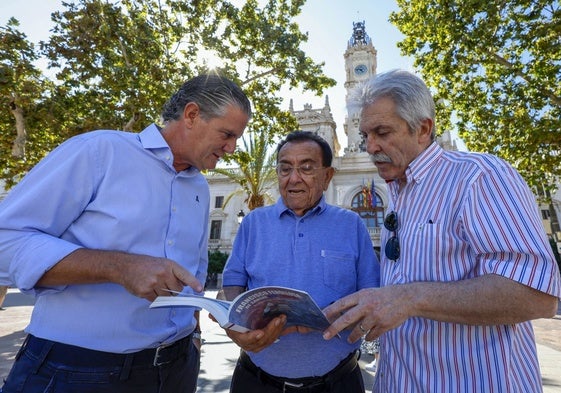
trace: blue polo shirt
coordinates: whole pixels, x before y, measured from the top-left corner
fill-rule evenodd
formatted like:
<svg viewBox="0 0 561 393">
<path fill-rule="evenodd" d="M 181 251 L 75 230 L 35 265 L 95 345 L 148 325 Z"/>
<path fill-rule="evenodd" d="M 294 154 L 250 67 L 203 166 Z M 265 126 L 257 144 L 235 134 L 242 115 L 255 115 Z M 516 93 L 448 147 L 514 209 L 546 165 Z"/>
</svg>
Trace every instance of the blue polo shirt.
<svg viewBox="0 0 561 393">
<path fill-rule="evenodd" d="M 379 286 L 379 266 L 368 231 L 362 220 L 355 212 L 327 204 L 323 197 L 317 205 L 300 218 L 285 206 L 281 198 L 275 205 L 256 209 L 246 216 L 241 224 L 223 274 L 223 286 L 246 286 L 250 289 L 263 286 L 278 285 L 307 291 L 321 308 L 345 296 L 364 288 Z M 291 378 L 319 376 L 328 372 L 360 345 L 360 341 L 353 344 L 347 342 L 349 331 L 341 333 L 341 339 L 324 340 L 320 331 L 306 334 L 295 333 L 284 336 L 276 343 L 258 353 L 248 353 L 254 363 L 270 374 Z"/>
</svg>

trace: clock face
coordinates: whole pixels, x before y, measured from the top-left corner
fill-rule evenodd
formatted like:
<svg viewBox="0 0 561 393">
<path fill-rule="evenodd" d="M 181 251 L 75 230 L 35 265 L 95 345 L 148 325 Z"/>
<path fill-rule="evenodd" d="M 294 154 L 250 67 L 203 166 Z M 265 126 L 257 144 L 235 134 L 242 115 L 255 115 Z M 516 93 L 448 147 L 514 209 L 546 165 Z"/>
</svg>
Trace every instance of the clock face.
<svg viewBox="0 0 561 393">
<path fill-rule="evenodd" d="M 366 65 L 362 64 L 358 64 L 354 69 L 355 74 L 358 75 L 362 75 L 366 73 L 367 72 L 367 68 Z"/>
</svg>

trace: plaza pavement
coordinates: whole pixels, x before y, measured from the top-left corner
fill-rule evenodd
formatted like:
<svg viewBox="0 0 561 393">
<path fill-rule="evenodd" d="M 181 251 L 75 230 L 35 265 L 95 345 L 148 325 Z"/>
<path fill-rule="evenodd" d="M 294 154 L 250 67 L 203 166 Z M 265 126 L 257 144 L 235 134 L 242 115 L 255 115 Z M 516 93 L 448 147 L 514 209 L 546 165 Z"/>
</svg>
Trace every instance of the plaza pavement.
<svg viewBox="0 0 561 393">
<path fill-rule="evenodd" d="M 231 342 L 222 329 L 208 318 L 208 314 L 204 310 L 201 314 L 201 321 L 204 343 L 202 347 L 201 368 L 197 392 L 202 393 L 228 393 L 230 377 L 238 356 L 239 350 L 237 346 Z M 0 311 L 0 381 L 6 377 L 12 364 L 15 355 L 24 338 L 23 330 L 27 324 L 33 307 L 33 298 L 14 289 L 9 289 L 4 305 L 5 310 Z M 542 319 L 534 321 L 539 358 L 542 374 L 544 393 L 561 393 L 561 302 L 557 314 L 553 319 Z M 367 392 L 371 392 L 373 375 L 362 368 Z M 372 360 L 372 356 L 363 355 L 360 361 L 361 368 Z M 215 293 L 207 290 L 207 296 L 214 297 Z"/>
</svg>

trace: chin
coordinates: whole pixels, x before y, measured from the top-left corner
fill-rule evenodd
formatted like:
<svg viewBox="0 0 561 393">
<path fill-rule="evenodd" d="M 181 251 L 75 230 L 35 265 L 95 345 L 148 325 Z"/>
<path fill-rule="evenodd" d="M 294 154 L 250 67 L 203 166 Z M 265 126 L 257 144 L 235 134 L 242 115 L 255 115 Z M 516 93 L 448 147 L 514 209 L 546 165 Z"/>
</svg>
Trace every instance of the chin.
<svg viewBox="0 0 561 393">
<path fill-rule="evenodd" d="M 210 170 L 216 168 L 217 165 L 219 160 L 210 160 L 207 162 L 205 162 L 204 161 L 202 170 Z"/>
</svg>

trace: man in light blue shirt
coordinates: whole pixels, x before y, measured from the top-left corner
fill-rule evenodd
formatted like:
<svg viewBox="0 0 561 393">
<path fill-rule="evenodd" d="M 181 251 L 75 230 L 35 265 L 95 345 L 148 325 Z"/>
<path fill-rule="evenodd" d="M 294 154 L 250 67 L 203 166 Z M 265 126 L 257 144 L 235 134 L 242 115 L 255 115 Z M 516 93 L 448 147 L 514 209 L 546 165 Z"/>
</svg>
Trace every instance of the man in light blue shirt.
<svg viewBox="0 0 561 393">
<path fill-rule="evenodd" d="M 3 388 L 3 392 L 43 392 L 50 386 L 56 386 L 56 392 L 91 391 L 92 385 L 105 392 L 195 392 L 199 366 L 198 343 L 191 334 L 198 329 L 198 316 L 192 308 L 149 310 L 150 301 L 170 290 L 201 292 L 206 278 L 209 201 L 208 185 L 200 170 L 213 168 L 224 153 L 232 153 L 251 116 L 250 102 L 240 88 L 226 78 L 203 75 L 187 81 L 163 108 L 163 128 L 152 124 L 138 134 L 106 130 L 90 132 L 71 138 L 42 160 L 10 193 L 0 206 L 0 281 L 12 281 L 20 290 L 36 295 L 36 303 L 27 331 L 28 335 Z"/>
<path fill-rule="evenodd" d="M 307 291 L 322 309 L 340 298 L 370 286 L 379 286 L 379 266 L 368 231 L 361 218 L 355 212 L 327 204 L 323 196 L 333 176 L 332 153 L 328 143 L 314 133 L 298 131 L 288 135 L 277 147 L 277 173 L 281 198 L 275 205 L 256 209 L 246 216 L 241 224 L 223 274 L 223 296 L 229 300 L 246 290 L 266 286 L 283 286 Z M 342 332 L 340 340 L 325 341 L 321 332 L 299 327 L 284 328 L 285 316 L 275 318 L 266 328 L 243 333 L 227 330 L 228 334 L 243 350 L 233 375 L 230 393 L 273 393 L 298 390 L 286 390 L 296 387 L 305 392 L 364 393 L 364 386 L 356 355 L 360 342 L 352 343 L 347 342 L 348 332 Z"/>
</svg>

